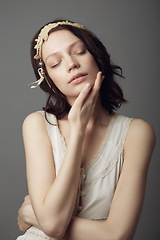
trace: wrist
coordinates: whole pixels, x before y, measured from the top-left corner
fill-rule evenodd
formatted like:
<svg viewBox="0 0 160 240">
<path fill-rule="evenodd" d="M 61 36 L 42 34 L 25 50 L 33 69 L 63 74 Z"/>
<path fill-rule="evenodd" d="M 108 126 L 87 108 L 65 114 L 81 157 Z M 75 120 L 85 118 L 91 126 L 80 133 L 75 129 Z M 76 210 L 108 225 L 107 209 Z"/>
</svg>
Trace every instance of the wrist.
<svg viewBox="0 0 160 240">
<path fill-rule="evenodd" d="M 71 144 L 72 148 L 73 150 L 73 148 L 77 149 L 78 148 L 80 150 L 82 146 L 84 139 L 84 135 L 85 137 L 84 133 L 78 130 L 76 129 L 78 128 L 73 128 L 70 130 L 69 139 L 69 143 Z"/>
<path fill-rule="evenodd" d="M 74 138 L 73 139 L 83 143 L 83 142 L 85 135 L 85 131 L 79 126 L 74 126 L 74 125 L 70 127 L 70 138 Z"/>
</svg>

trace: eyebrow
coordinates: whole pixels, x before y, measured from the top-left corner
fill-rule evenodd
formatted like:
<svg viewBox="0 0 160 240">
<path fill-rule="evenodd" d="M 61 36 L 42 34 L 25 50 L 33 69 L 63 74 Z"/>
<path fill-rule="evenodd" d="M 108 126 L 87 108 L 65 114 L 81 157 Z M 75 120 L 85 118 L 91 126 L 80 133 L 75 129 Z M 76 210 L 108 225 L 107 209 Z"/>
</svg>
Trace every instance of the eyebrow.
<svg viewBox="0 0 160 240">
<path fill-rule="evenodd" d="M 69 49 L 73 48 L 76 44 L 81 43 L 83 43 L 80 39 L 74 42 L 68 46 L 66 47 Z M 48 59 L 49 58 L 58 54 L 60 52 L 58 51 L 56 52 L 52 52 L 54 53 L 49 54 L 45 60 L 45 63 Z"/>
</svg>

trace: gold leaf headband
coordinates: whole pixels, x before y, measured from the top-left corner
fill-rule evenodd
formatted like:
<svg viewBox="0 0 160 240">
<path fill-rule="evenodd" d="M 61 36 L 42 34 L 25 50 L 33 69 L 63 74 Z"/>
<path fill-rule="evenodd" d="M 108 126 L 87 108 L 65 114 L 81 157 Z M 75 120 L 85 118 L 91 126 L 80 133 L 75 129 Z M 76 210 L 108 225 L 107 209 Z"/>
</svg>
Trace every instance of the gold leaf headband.
<svg viewBox="0 0 160 240">
<path fill-rule="evenodd" d="M 51 23 L 42 28 L 39 34 L 37 39 L 34 40 L 37 42 L 34 48 L 37 51 L 35 57 L 34 55 L 34 59 L 41 59 L 42 57 L 41 53 L 41 49 L 43 41 L 46 41 L 48 38 L 48 34 L 50 30 L 60 25 L 68 25 L 83 29 L 85 29 L 85 26 L 78 23 L 74 23 L 67 21 L 62 21 L 55 23 Z"/>
</svg>

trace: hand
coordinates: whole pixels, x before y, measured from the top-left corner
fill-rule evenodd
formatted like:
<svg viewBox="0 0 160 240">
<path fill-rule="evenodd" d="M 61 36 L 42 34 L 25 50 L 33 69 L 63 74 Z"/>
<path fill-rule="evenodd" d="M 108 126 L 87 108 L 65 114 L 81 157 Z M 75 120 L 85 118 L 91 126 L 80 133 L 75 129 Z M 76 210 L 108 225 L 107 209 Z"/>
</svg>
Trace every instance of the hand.
<svg viewBox="0 0 160 240">
<path fill-rule="evenodd" d="M 81 131 L 85 130 L 86 127 L 89 120 L 91 116 L 94 111 L 97 101 L 99 93 L 99 90 L 101 86 L 102 81 L 104 78 L 104 76 L 102 76 L 102 72 L 98 72 L 97 75 L 94 86 L 93 86 L 89 83 L 87 83 L 85 87 L 84 87 L 75 101 L 69 113 L 68 117 L 71 127 L 75 124 L 76 124 L 76 128 L 78 126 Z"/>
<path fill-rule="evenodd" d="M 30 201 L 30 198 L 28 194 L 24 199 L 24 201 L 18 212 L 18 217 L 17 217 L 19 229 L 24 232 L 29 228 L 31 227 L 31 224 L 27 223 L 24 219 L 25 219 L 25 212 L 26 212 L 32 208 Z"/>
</svg>

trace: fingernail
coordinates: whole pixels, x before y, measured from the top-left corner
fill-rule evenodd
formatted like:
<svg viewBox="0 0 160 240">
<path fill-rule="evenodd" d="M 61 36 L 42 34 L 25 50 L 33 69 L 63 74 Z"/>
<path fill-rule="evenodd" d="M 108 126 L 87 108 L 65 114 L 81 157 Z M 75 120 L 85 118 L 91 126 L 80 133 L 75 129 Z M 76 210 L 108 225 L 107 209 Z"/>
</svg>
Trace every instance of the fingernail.
<svg viewBox="0 0 160 240">
<path fill-rule="evenodd" d="M 87 83 L 86 86 L 87 89 L 90 89 L 91 88 L 91 84 L 89 83 Z"/>
</svg>

